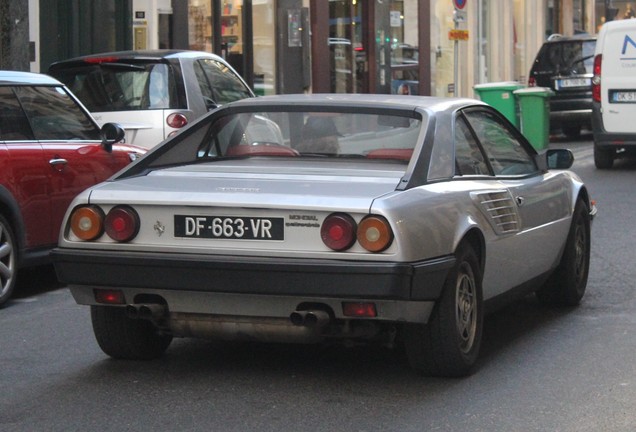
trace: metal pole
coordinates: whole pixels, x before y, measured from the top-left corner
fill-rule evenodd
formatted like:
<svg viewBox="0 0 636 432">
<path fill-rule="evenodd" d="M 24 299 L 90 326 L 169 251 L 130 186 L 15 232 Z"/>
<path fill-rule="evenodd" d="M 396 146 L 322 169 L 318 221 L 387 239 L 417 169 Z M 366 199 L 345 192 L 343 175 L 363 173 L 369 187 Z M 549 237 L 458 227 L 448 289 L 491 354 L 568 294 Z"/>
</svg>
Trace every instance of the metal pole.
<svg viewBox="0 0 636 432">
<path fill-rule="evenodd" d="M 459 48 L 457 39 L 455 39 L 454 44 L 454 75 L 453 92 L 453 96 L 457 98 L 458 84 L 458 72 Z M 453 15 L 454 25 L 454 29 L 457 30 L 458 28 L 457 10 L 455 8 Z"/>
</svg>

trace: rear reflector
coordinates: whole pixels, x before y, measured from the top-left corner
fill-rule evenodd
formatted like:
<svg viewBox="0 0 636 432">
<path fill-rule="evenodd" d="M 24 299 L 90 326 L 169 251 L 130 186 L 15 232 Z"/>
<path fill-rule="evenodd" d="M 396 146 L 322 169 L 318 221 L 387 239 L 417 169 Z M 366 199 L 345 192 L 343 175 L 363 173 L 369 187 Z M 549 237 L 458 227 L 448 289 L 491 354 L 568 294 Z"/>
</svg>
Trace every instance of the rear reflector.
<svg viewBox="0 0 636 432">
<path fill-rule="evenodd" d="M 377 317 L 377 313 L 376 308 L 374 303 L 345 302 L 342 303 L 343 313 L 344 316 L 352 317 L 369 318 Z"/>
<path fill-rule="evenodd" d="M 125 304 L 125 299 L 123 291 L 117 290 L 94 289 L 94 293 L 95 301 L 100 304 L 121 305 Z"/>
</svg>

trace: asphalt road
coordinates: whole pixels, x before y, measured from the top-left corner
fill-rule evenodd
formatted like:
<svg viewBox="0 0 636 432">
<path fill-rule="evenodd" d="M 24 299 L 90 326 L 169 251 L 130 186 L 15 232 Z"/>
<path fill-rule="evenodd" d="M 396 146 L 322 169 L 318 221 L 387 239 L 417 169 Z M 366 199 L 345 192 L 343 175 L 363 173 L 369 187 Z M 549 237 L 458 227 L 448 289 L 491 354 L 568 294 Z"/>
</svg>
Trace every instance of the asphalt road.
<svg viewBox="0 0 636 432">
<path fill-rule="evenodd" d="M 598 171 L 593 167 L 590 136 L 580 141 L 552 144 L 572 148 L 577 158 L 574 168 L 588 184 L 600 212 L 593 225 L 591 273 L 587 293 L 581 306 L 573 309 L 548 309 L 529 296 L 486 318 L 484 343 L 477 373 L 465 379 L 435 379 L 419 377 L 410 370 L 402 353 L 385 349 L 218 343 L 193 340 L 175 340 L 163 359 L 150 362 L 115 361 L 104 356 L 93 339 L 88 309 L 75 304 L 66 288 L 56 286 L 50 267 L 23 274 L 18 296 L 0 311 L 0 431 L 419 431 L 636 431 L 636 281 L 633 217 L 636 211 L 636 162 L 618 162 L 612 171 Z"/>
</svg>

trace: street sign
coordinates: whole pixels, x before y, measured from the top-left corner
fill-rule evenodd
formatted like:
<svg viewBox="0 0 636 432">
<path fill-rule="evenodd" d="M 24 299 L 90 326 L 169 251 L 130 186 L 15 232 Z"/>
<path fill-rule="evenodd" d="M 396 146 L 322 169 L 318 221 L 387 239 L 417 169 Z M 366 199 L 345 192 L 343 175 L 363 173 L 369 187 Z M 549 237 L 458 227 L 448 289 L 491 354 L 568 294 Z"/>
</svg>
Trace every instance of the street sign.
<svg viewBox="0 0 636 432">
<path fill-rule="evenodd" d="M 453 29 L 449 31 L 449 40 L 459 41 L 460 40 L 465 41 L 469 39 L 469 34 L 468 30 L 463 30 Z"/>
<path fill-rule="evenodd" d="M 460 10 L 464 8 L 466 6 L 467 0 L 453 0 L 453 2 L 455 9 L 459 9 Z"/>
</svg>

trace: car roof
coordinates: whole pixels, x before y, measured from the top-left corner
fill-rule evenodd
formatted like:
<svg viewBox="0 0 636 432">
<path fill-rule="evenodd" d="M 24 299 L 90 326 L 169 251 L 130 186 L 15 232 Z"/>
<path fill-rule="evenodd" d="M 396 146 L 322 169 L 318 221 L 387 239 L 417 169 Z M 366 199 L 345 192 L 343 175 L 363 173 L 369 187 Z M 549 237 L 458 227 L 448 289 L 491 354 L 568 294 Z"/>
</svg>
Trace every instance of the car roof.
<svg viewBox="0 0 636 432">
<path fill-rule="evenodd" d="M 449 98 L 426 96 L 396 95 L 382 94 L 288 94 L 282 95 L 263 96 L 236 101 L 224 106 L 227 107 L 239 107 L 243 106 L 262 107 L 264 111 L 274 107 L 287 107 L 295 109 L 310 109 L 314 107 L 344 108 L 349 109 L 357 107 L 411 110 L 420 110 L 425 109 L 436 112 L 447 111 L 452 111 L 468 105 L 487 105 L 479 100 L 464 98 Z"/>
<path fill-rule="evenodd" d="M 129 59 L 142 60 L 149 60 L 156 61 L 164 59 L 187 58 L 198 58 L 202 57 L 213 58 L 219 60 L 223 59 L 215 54 L 200 51 L 169 49 L 159 49 L 157 50 L 134 50 L 107 52 L 82 56 L 68 59 L 56 62 L 51 65 L 52 66 L 77 62 L 82 62 L 93 59 L 108 58 L 108 61 L 112 61 Z"/>
<path fill-rule="evenodd" d="M 571 43 L 575 42 L 579 42 L 596 41 L 597 37 L 589 34 L 583 33 L 584 34 L 579 34 L 572 36 L 565 37 L 559 34 L 553 34 L 543 43 L 546 44 Z"/>
<path fill-rule="evenodd" d="M 34 85 L 32 84 L 41 85 L 64 85 L 57 80 L 47 75 L 35 73 L 18 71 L 0 71 L 0 85 Z"/>
</svg>

